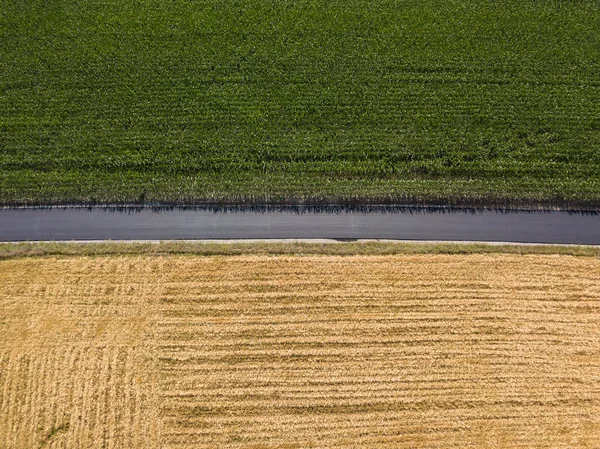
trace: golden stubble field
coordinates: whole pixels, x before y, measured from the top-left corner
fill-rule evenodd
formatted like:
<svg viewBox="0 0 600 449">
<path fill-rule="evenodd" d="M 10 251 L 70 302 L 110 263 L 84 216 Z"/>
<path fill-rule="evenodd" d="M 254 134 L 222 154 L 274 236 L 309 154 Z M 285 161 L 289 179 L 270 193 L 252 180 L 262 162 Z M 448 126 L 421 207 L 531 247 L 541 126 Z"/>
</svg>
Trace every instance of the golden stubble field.
<svg viewBox="0 0 600 449">
<path fill-rule="evenodd" d="M 343 447 L 351 448 L 600 447 L 600 260 L 588 257 L 497 255 L 400 255 L 392 256 L 78 257 L 17 259 L 0 261 L 0 448 L 278 448 Z"/>
</svg>

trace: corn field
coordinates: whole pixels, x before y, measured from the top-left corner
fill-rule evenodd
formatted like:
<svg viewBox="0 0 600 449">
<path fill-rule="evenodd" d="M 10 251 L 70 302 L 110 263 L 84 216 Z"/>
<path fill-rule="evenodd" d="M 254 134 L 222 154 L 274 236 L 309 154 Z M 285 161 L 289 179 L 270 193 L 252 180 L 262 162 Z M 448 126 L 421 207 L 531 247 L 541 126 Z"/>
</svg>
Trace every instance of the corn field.
<svg viewBox="0 0 600 449">
<path fill-rule="evenodd" d="M 600 32 L 600 4 L 596 1 L 383 0 L 379 1 L 201 0 L 72 1 L 2 0 L 0 9 L 0 204 L 136 202 L 193 203 L 329 202 L 333 201 L 465 204 L 600 206 Z"/>
</svg>

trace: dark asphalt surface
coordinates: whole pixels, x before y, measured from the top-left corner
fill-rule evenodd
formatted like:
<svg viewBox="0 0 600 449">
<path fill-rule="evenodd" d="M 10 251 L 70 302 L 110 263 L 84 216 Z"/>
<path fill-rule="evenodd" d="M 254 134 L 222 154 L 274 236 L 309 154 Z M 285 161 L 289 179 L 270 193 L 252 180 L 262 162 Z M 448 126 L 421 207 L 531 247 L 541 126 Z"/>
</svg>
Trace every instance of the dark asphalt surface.
<svg viewBox="0 0 600 449">
<path fill-rule="evenodd" d="M 183 239 L 279 239 L 298 238 L 431 240 L 579 244 L 600 244 L 600 215 L 557 211 L 475 211 L 471 209 L 417 208 L 383 206 L 363 209 L 344 209 L 333 207 L 298 207 L 237 209 L 223 210 L 204 208 L 174 208 L 170 209 L 142 208 L 70 208 L 0 209 L 0 241 L 71 240 L 160 240 Z"/>
</svg>

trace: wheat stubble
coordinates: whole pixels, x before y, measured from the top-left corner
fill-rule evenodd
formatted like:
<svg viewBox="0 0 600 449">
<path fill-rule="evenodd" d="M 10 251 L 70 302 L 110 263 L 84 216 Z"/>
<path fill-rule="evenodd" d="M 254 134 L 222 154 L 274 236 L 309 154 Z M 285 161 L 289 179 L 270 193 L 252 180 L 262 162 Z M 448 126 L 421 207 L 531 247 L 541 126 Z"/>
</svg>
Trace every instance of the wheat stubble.
<svg viewBox="0 0 600 449">
<path fill-rule="evenodd" d="M 220 447 L 598 447 L 600 439 L 600 260 L 585 257 L 497 255 L 399 255 L 395 256 L 338 256 L 134 257 L 17 259 L 0 262 L 0 447 L 216 448 Z"/>
</svg>

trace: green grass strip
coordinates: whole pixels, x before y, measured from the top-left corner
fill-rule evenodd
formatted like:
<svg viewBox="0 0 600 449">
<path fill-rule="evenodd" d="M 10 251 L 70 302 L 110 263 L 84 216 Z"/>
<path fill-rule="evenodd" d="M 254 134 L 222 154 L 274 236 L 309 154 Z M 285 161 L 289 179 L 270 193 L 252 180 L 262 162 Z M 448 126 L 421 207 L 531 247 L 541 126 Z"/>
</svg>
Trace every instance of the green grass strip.
<svg viewBox="0 0 600 449">
<path fill-rule="evenodd" d="M 161 242 L 157 243 L 121 243 L 117 242 L 95 243 L 47 242 L 27 243 L 0 243 L 0 259 L 11 259 L 25 257 L 97 256 L 128 255 L 158 256 L 171 255 L 212 256 L 258 255 L 338 255 L 342 256 L 363 255 L 430 254 L 526 254 L 566 255 L 582 257 L 600 257 L 600 247 L 560 245 L 525 245 L 470 243 L 443 243 L 371 242 L 315 243 L 303 242 L 260 242 L 245 243 Z"/>
</svg>

